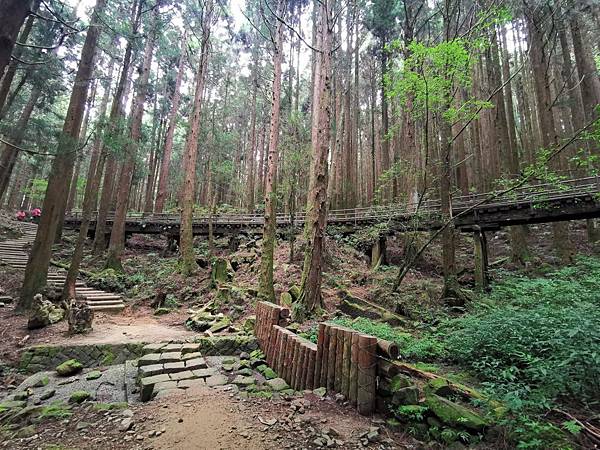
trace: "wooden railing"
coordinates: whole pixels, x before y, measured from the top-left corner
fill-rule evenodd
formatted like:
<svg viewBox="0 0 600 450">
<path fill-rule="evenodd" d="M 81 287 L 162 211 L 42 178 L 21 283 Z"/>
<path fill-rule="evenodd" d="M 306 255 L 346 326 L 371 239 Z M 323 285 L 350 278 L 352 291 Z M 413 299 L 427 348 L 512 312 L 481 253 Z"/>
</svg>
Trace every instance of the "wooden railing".
<svg viewBox="0 0 600 450">
<path fill-rule="evenodd" d="M 548 201 L 555 201 L 600 193 L 600 177 L 587 177 L 578 179 L 572 179 L 550 184 L 544 183 L 519 187 L 506 194 L 501 195 L 497 192 L 477 193 L 454 196 L 452 200 L 452 208 L 455 214 L 479 204 L 481 208 L 503 207 L 521 204 L 533 204 Z M 425 216 L 434 216 L 439 214 L 441 205 L 438 199 L 427 199 L 418 203 L 414 202 L 332 210 L 328 211 L 328 223 L 339 223 L 382 222 L 386 220 L 408 218 L 416 212 Z M 216 215 L 198 214 L 194 215 L 194 223 L 199 224 L 228 225 L 261 226 L 264 222 L 264 215 L 256 213 L 229 213 Z M 177 225 L 180 221 L 180 214 L 157 214 L 131 213 L 126 216 L 128 221 L 152 222 L 167 225 Z M 279 225 L 291 225 L 291 214 L 278 213 L 276 219 Z M 304 212 L 295 213 L 294 225 L 302 225 L 305 221 L 306 216 Z M 81 218 L 81 212 L 75 210 L 66 219 L 77 220 Z M 108 220 L 114 220 L 114 215 L 109 213 Z"/>
</svg>

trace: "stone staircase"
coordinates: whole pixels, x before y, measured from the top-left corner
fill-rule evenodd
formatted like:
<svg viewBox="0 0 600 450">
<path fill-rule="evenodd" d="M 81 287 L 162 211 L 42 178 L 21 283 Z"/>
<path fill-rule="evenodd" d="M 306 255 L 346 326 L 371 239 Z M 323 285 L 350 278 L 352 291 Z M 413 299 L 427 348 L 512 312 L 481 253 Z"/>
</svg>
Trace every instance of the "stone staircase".
<svg viewBox="0 0 600 450">
<path fill-rule="evenodd" d="M 26 267 L 28 259 L 28 253 L 23 249 L 27 245 L 32 244 L 35 238 L 37 230 L 37 225 L 33 223 L 25 222 L 20 223 L 23 234 L 20 238 L 0 242 L 0 263 L 24 271 Z M 125 306 L 121 296 L 119 295 L 88 287 L 79 279 L 76 283 L 76 293 L 78 297 L 84 299 L 92 310 L 102 312 L 119 312 L 123 310 Z M 62 290 L 66 277 L 66 273 L 63 269 L 59 271 L 50 269 L 48 276 L 48 286 L 56 290 Z"/>
<path fill-rule="evenodd" d="M 145 402 L 150 400 L 162 392 L 166 395 L 173 392 L 182 392 L 187 389 L 197 386 L 206 386 L 213 387 L 227 384 L 227 377 L 221 375 L 217 367 L 209 367 L 207 361 L 199 351 L 199 344 L 190 343 L 178 344 L 161 343 L 146 345 L 143 349 L 144 354 L 138 361 L 138 374 L 137 378 L 140 389 L 140 400 Z"/>
</svg>

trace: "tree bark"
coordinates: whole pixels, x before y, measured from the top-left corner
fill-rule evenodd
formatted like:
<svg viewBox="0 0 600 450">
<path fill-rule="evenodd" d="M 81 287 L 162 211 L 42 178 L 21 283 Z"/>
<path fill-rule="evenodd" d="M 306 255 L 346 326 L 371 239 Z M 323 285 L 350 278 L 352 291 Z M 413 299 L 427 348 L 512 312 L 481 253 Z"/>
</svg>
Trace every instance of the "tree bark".
<svg viewBox="0 0 600 450">
<path fill-rule="evenodd" d="M 283 25 L 281 21 L 277 21 L 277 25 L 273 50 L 274 54 L 273 62 L 274 74 L 272 90 L 270 132 L 269 139 L 267 173 L 265 188 L 265 204 L 263 238 L 259 284 L 259 294 L 270 302 L 276 302 L 273 281 L 273 264 L 276 233 L 277 189 L 277 183 L 278 151 L 281 95 L 281 87 L 283 52 Z M 277 15 L 282 18 L 285 14 L 285 0 L 278 0 L 277 7 Z"/>
<path fill-rule="evenodd" d="M 180 52 L 178 66 L 178 71 L 169 114 L 168 125 L 165 140 L 162 161 L 160 170 L 159 181 L 155 204 L 154 208 L 154 212 L 159 214 L 163 212 L 166 200 L 170 165 L 170 160 L 172 155 L 174 135 L 177 122 L 177 118 L 181 96 L 181 86 L 183 77 L 185 70 L 185 60 L 184 55 L 187 39 L 187 34 L 184 34 L 183 40 Z"/>
<path fill-rule="evenodd" d="M 18 34 L 27 16 L 30 14 L 32 6 L 32 0 L 0 0 L 0 24 L 3 24 L 0 28 L 0 76 L 4 75 L 6 67 L 9 63 Z"/>
<path fill-rule="evenodd" d="M 4 110 L 5 103 L 7 98 L 19 64 L 16 60 L 11 60 L 3 77 L 1 70 L 0 73 L 1 82 L 0 87 L 0 111 Z M 18 38 L 18 42 L 22 43 L 26 43 L 33 27 L 33 23 L 35 19 L 35 15 L 31 14 L 28 18 Z M 14 56 L 18 58 L 22 55 L 23 46 L 18 46 L 14 51 Z M 38 10 L 41 0 L 34 0 L 31 10 L 35 12 Z M 27 2 L 23 1 L 22 3 L 26 4 Z"/>
<path fill-rule="evenodd" d="M 96 222 L 95 233 L 93 247 L 93 254 L 97 256 L 105 252 L 106 246 L 106 223 L 114 188 L 115 181 L 116 161 L 115 157 L 104 145 L 101 154 L 101 160 L 106 161 L 102 189 Z M 133 51 L 132 40 L 127 41 L 121 72 L 111 107 L 108 125 L 109 134 L 115 136 L 121 134 L 124 120 L 124 107 L 123 102 L 128 96 L 131 84 L 129 81 L 132 64 Z M 136 0 L 132 7 L 132 15 L 131 19 L 132 27 L 132 34 L 136 35 L 138 31 L 141 15 L 138 1 Z M 100 171 L 97 176 L 102 178 L 102 172 Z"/>
<path fill-rule="evenodd" d="M 331 114 L 330 98 L 331 86 L 331 67 L 333 32 L 332 2 L 320 2 L 317 7 L 319 19 L 318 28 L 318 43 L 320 52 L 316 56 L 313 97 L 312 126 L 312 158 L 306 215 L 305 234 L 307 241 L 301 285 L 301 291 L 296 310 L 299 317 L 309 315 L 322 305 L 321 287 L 323 263 L 323 248 L 325 236 L 327 205 L 328 164 Z"/>
<path fill-rule="evenodd" d="M 16 146 L 20 145 L 24 137 L 28 122 L 41 94 L 41 90 L 38 86 L 34 86 L 19 119 L 15 125 L 9 137 L 10 143 L 15 146 L 7 145 L 3 145 L 4 149 L 0 161 L 0 205 L 2 204 L 2 200 L 8 189 L 8 185 L 12 175 L 14 168 L 19 156 L 19 150 Z"/>
<path fill-rule="evenodd" d="M 78 140 L 90 83 L 93 72 L 96 50 L 101 30 L 100 23 L 100 18 L 106 5 L 106 0 L 97 0 L 86 37 L 65 120 L 56 155 L 54 159 L 48 181 L 48 185 L 42 209 L 42 214 L 28 262 L 20 298 L 17 306 L 20 311 L 28 310 L 35 295 L 46 285 L 47 273 L 52 251 L 52 246 L 58 222 L 62 219 L 56 215 L 61 212 L 65 206 L 69 179 L 73 165 L 74 154 L 77 150 Z"/>
<path fill-rule="evenodd" d="M 183 160 L 184 172 L 184 178 L 181 190 L 181 220 L 180 237 L 181 271 L 184 276 L 188 276 L 194 273 L 197 268 L 193 244 L 193 213 L 195 201 L 196 167 L 198 148 L 198 143 L 202 106 L 202 99 L 208 66 L 209 50 L 214 10 L 214 0 L 207 0 L 203 2 L 201 48 L 200 59 L 195 82 L 195 92 L 192 115 L 190 119 L 189 130 L 186 140 Z"/>
<path fill-rule="evenodd" d="M 119 271 L 123 271 L 121 258 L 125 243 L 125 224 L 137 152 L 141 136 L 144 107 L 149 85 L 149 78 L 158 29 L 159 13 L 158 0 L 154 9 L 152 22 L 145 46 L 141 71 L 137 82 L 135 98 L 132 107 L 129 141 L 125 150 L 125 158 L 118 181 L 117 201 L 112 229 L 109 244 L 106 267 Z"/>
<path fill-rule="evenodd" d="M 538 106 L 537 110 L 540 130 L 542 138 L 541 143 L 545 149 L 552 149 L 558 145 L 558 136 L 553 116 L 550 83 L 550 79 L 547 69 L 549 65 L 549 56 L 546 52 L 548 46 L 541 28 L 542 20 L 537 13 L 528 16 L 528 27 L 531 49 L 530 53 L 535 91 Z M 552 223 L 554 246 L 560 259 L 566 263 L 571 261 L 572 251 L 568 238 L 568 223 Z M 554 164 L 554 169 L 561 169 L 558 165 Z"/>
</svg>

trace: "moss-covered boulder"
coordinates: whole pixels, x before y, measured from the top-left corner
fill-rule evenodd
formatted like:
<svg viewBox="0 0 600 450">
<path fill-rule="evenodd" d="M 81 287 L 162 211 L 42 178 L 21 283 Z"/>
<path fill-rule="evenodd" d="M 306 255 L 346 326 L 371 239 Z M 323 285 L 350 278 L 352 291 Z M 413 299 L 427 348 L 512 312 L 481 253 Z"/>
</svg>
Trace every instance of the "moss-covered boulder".
<svg viewBox="0 0 600 450">
<path fill-rule="evenodd" d="M 209 329 L 210 332 L 215 333 L 219 332 L 224 330 L 230 326 L 232 322 L 230 317 L 226 316 L 223 316 L 214 322 L 212 326 Z"/>
<path fill-rule="evenodd" d="M 300 286 L 294 285 L 289 288 L 288 292 L 294 302 L 298 300 L 300 296 L 301 292 Z"/>
<path fill-rule="evenodd" d="M 452 427 L 463 427 L 475 431 L 480 431 L 488 425 L 484 418 L 472 410 L 466 407 L 435 394 L 429 394 L 426 398 L 425 402 L 431 412 L 441 420 L 445 424 Z"/>
<path fill-rule="evenodd" d="M 419 389 L 415 386 L 407 386 L 409 387 L 402 388 L 395 391 L 393 395 L 392 402 L 393 405 L 414 405 L 418 404 L 420 394 Z"/>
<path fill-rule="evenodd" d="M 414 386 L 414 382 L 411 378 L 403 374 L 399 374 L 394 376 L 391 380 L 389 388 L 393 394 L 401 389 L 410 387 Z"/>
<path fill-rule="evenodd" d="M 75 403 L 79 404 L 82 403 L 87 400 L 91 397 L 90 393 L 86 391 L 76 391 L 71 394 L 71 395 L 69 399 L 69 403 Z"/>
<path fill-rule="evenodd" d="M 233 270 L 230 263 L 227 259 L 223 258 L 215 258 L 212 264 L 211 280 L 214 287 L 220 283 L 226 283 L 232 281 L 233 277 Z"/>
<path fill-rule="evenodd" d="M 64 362 L 56 367 L 56 372 L 61 376 L 70 376 L 79 372 L 83 369 L 83 365 L 79 361 L 75 359 L 71 359 Z"/>
<path fill-rule="evenodd" d="M 86 374 L 86 380 L 94 380 L 98 379 L 102 376 L 102 372 L 98 370 L 94 370 L 89 372 Z"/>
</svg>

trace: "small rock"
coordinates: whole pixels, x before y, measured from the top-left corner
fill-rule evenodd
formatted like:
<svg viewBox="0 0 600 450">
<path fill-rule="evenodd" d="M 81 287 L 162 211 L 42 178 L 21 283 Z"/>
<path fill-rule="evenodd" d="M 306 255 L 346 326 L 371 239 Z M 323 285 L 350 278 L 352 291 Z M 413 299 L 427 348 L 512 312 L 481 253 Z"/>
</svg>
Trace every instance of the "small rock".
<svg viewBox="0 0 600 450">
<path fill-rule="evenodd" d="M 87 400 L 91 397 L 90 393 L 86 391 L 76 391 L 71 394 L 71 395 L 69 399 L 69 403 L 81 403 Z"/>
<path fill-rule="evenodd" d="M 86 380 L 95 380 L 101 377 L 103 373 L 98 370 L 95 370 L 90 372 L 86 375 Z"/>
<path fill-rule="evenodd" d="M 80 431 L 81 430 L 88 428 L 91 424 L 87 422 L 81 421 L 79 422 L 78 422 L 76 426 L 76 430 Z"/>
<path fill-rule="evenodd" d="M 83 365 L 75 359 L 71 359 L 64 362 L 55 368 L 57 372 L 60 376 L 69 376 L 79 372 L 83 369 Z"/>
<path fill-rule="evenodd" d="M 54 396 L 56 392 L 56 390 L 54 389 L 46 389 L 40 396 L 40 400 L 44 401 Z"/>
<path fill-rule="evenodd" d="M 127 417 L 133 417 L 134 414 L 132 410 L 128 409 L 126 409 L 121 412 L 121 414 L 122 416 Z"/>
<path fill-rule="evenodd" d="M 134 422 L 131 418 L 127 417 L 127 418 L 121 420 L 119 427 L 119 429 L 121 432 L 125 432 L 130 430 L 133 426 Z"/>
<path fill-rule="evenodd" d="M 246 360 L 250 359 L 250 355 L 246 352 L 241 352 L 239 356 L 241 360 Z"/>
</svg>

